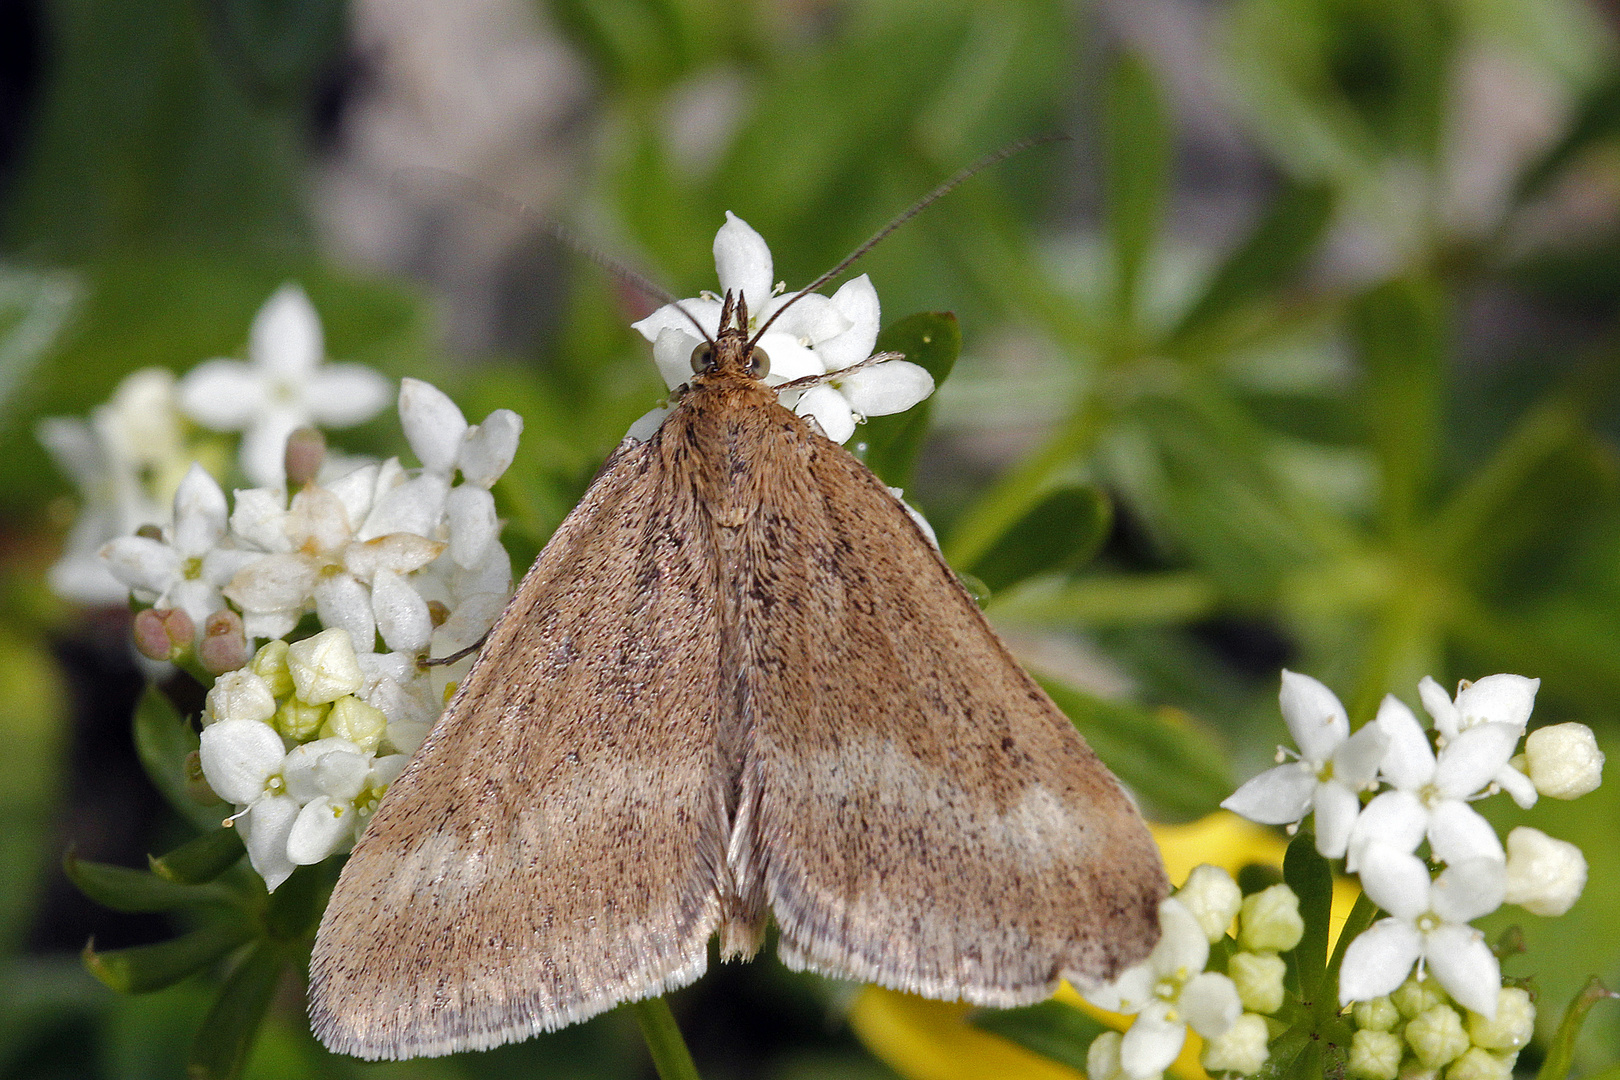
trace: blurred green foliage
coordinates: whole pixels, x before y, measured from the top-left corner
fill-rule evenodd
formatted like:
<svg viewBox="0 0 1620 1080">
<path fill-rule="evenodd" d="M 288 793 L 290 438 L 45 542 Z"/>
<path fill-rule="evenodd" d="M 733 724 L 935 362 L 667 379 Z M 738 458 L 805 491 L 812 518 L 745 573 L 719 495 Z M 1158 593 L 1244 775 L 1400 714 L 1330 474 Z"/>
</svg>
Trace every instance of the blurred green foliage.
<svg viewBox="0 0 1620 1080">
<path fill-rule="evenodd" d="M 939 527 L 946 557 L 989 587 L 988 613 L 1009 630 L 1092 641 L 1123 699 L 1081 689 L 1083 671 L 1042 671 L 1059 703 L 1157 814 L 1181 818 L 1207 811 L 1279 741 L 1275 669 L 1284 662 L 1329 682 L 1364 721 L 1388 691 L 1412 700 L 1417 681 L 1512 671 L 1543 678 L 1537 721 L 1581 720 L 1620 747 L 1620 481 L 1615 442 L 1620 229 L 1614 216 L 1549 240 L 1545 222 L 1581 184 L 1612 195 L 1620 133 L 1613 27 L 1576 0 L 1237 0 L 1214 10 L 1207 43 L 1232 91 L 1222 103 L 1265 162 L 1259 205 L 1225 246 L 1197 242 L 1176 223 L 1195 155 L 1178 135 L 1189 111 L 1161 67 L 1056 0 L 849 0 L 804 11 L 732 0 L 556 0 L 545 9 L 596 79 L 592 151 L 573 195 L 582 219 L 600 222 L 682 296 L 713 285 L 709 243 L 728 209 L 770 240 L 779 279 L 806 282 L 955 167 L 1015 138 L 1067 126 L 1081 141 L 1031 152 L 958 190 L 864 259 L 889 314 L 882 346 L 912 352 L 942 381 L 926 450 L 920 411 L 869 426 L 866 453 Z M 475 417 L 510 406 L 527 420 L 518 461 L 497 490 L 517 562 L 535 554 L 624 429 L 661 391 L 613 284 L 582 268 L 534 354 L 452 369 L 421 288 L 339 267 L 323 254 L 309 205 L 316 107 L 353 15 L 339 2 L 56 0 L 42 5 L 49 59 L 0 208 L 0 455 L 13 469 L 0 489 L 0 733 L 14 763 L 0 795 L 1 1077 L 240 1075 L 494 1076 L 635 1075 L 646 1061 L 625 1013 L 489 1055 L 364 1069 L 323 1053 L 306 1034 L 296 973 L 326 884 L 312 867 L 271 904 L 216 829 L 218 811 L 190 803 L 170 763 L 190 728 L 149 700 L 136 721 L 137 744 L 176 810 L 148 839 L 152 873 L 69 859 L 66 872 L 89 894 L 177 914 L 178 943 L 87 952 L 104 982 L 173 984 L 150 997 L 117 997 L 91 981 L 75 955 L 29 943 L 70 818 L 69 742 L 107 735 L 68 726 L 67 686 L 46 645 L 73 638 L 80 617 L 43 592 L 68 488 L 33 439 L 40 416 L 86 413 L 132 369 L 241 354 L 252 312 L 283 280 L 301 281 L 323 318 L 329 355 L 439 382 Z M 1589 975 L 1620 980 L 1620 933 L 1607 907 L 1620 882 L 1614 781 L 1579 803 L 1536 808 L 1538 826 L 1583 846 L 1593 869 L 1586 899 L 1564 920 L 1520 919 L 1540 989 L 1544 1040 Z M 1465 66 L 1484 55 L 1510 57 L 1568 103 L 1563 126 L 1506 176 L 1500 201 L 1455 211 Z M 673 151 L 668 103 L 695 80 L 723 70 L 742 86 L 737 129 L 702 162 Z M 818 1034 L 839 992 L 765 965 L 741 978 Z M 1598 1006 L 1572 1056 L 1586 1069 L 1620 1059 L 1620 1014 Z M 1057 1045 L 1038 1008 L 986 1025 L 1028 1045 Z M 836 1055 L 770 1062 L 776 1077 L 869 1068 Z M 1028 438 L 990 463 L 962 449 L 1008 427 Z M 356 452 L 399 444 L 388 419 L 344 437 Z M 695 1042 L 705 1075 L 744 1075 L 743 1067 Z M 1051 218 L 1078 190 L 1096 204 L 1077 222 Z M 1522 818 L 1500 798 L 1489 803 L 1504 829 Z M 1011 366 L 1008 341 L 1036 357 Z"/>
</svg>

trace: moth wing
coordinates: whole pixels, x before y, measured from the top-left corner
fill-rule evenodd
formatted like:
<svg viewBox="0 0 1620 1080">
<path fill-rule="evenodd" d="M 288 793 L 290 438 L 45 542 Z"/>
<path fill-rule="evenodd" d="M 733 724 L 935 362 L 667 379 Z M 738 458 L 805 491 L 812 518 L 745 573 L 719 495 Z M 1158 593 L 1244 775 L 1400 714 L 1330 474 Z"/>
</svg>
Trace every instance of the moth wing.
<svg viewBox="0 0 1620 1080">
<path fill-rule="evenodd" d="M 373 1059 L 439 1055 L 514 1041 L 695 980 L 706 967 L 706 943 L 716 927 L 734 767 L 723 767 L 712 721 L 719 681 L 715 555 L 690 486 L 671 482 L 670 463 L 651 442 L 623 448 L 558 530 L 518 589 L 453 701 L 381 805 L 346 864 L 318 931 L 311 968 L 310 1016 L 316 1034 L 335 1051 Z"/>
<path fill-rule="evenodd" d="M 1127 796 L 1055 705 L 1013 659 L 900 502 L 851 454 L 781 413 L 759 452 L 782 457 L 759 468 L 757 521 L 746 533 L 739 632 L 743 655 L 745 723 L 752 728 L 729 857 L 744 897 L 763 897 L 780 927 L 778 951 L 786 965 L 942 998 L 1002 1007 L 1044 999 L 1062 978 L 1093 987 L 1146 955 L 1158 938 L 1157 907 L 1168 887 L 1157 847 Z"/>
</svg>

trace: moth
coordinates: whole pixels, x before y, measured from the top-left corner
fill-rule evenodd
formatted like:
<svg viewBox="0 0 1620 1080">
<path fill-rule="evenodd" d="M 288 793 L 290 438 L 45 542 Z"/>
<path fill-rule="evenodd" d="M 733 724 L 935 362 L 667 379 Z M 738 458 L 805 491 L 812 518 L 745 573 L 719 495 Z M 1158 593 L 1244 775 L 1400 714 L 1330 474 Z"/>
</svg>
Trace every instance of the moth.
<svg viewBox="0 0 1620 1080">
<path fill-rule="evenodd" d="M 1041 688 L 1019 667 L 903 504 L 858 459 L 779 403 L 741 297 L 726 296 L 719 332 L 692 353 L 693 377 L 655 434 L 620 445 L 530 569 L 438 724 L 386 796 L 344 868 L 318 932 L 311 965 L 310 1016 L 315 1033 L 332 1050 L 374 1060 L 440 1055 L 520 1040 L 692 982 L 705 970 L 711 937 L 724 958 L 752 957 L 775 919 L 778 955 L 787 967 L 1000 1008 L 1043 1000 L 1063 978 L 1094 987 L 1147 954 L 1158 937 L 1157 907 L 1168 889 L 1158 850 L 1128 797 Z"/>
</svg>

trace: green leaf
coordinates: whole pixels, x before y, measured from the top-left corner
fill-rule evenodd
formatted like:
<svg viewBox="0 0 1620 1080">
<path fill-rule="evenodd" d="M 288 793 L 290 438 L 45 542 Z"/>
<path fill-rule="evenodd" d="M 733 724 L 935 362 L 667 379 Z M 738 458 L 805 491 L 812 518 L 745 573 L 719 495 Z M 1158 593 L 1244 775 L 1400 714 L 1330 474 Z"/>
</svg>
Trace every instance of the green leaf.
<svg viewBox="0 0 1620 1080">
<path fill-rule="evenodd" d="M 79 860 L 71 849 L 63 857 L 63 872 L 83 894 L 100 904 L 117 911 L 132 912 L 162 911 L 195 904 L 234 904 L 239 898 L 229 889 L 215 885 L 180 884 L 148 872 L 118 866 Z"/>
<path fill-rule="evenodd" d="M 1107 227 L 1115 262 L 1115 302 L 1120 325 L 1135 326 L 1144 269 L 1163 216 L 1169 188 L 1171 136 L 1166 109 L 1149 68 L 1138 56 L 1124 55 L 1111 71 L 1106 91 L 1105 138 Z"/>
<path fill-rule="evenodd" d="M 1599 1001 L 1620 997 L 1616 992 L 1608 989 L 1595 975 L 1571 1001 L 1564 1014 L 1536 1080 L 1565 1080 L 1573 1065 L 1576 1040 L 1591 1008 Z"/>
<path fill-rule="evenodd" d="M 166 696 L 155 687 L 148 686 L 137 706 L 134 719 L 134 739 L 138 755 L 147 774 L 172 807 L 183 817 L 202 831 L 218 827 L 223 816 L 222 804 L 204 805 L 194 797 L 186 773 L 187 758 L 199 748 L 199 737 Z"/>
<path fill-rule="evenodd" d="M 1107 766 L 1159 816 L 1173 820 L 1188 820 L 1212 812 L 1233 789 L 1224 751 L 1197 724 L 1185 719 L 1172 720 L 1167 711 L 1153 711 L 1096 697 L 1051 678 L 1036 678 Z"/>
<path fill-rule="evenodd" d="M 287 964 L 284 950 L 270 942 L 259 942 L 231 971 L 198 1031 L 187 1060 L 187 1074 L 195 1080 L 234 1080 L 242 1075 L 260 1028 Z"/>
<path fill-rule="evenodd" d="M 1291 965 L 1297 974 L 1300 996 L 1303 1001 L 1314 1004 L 1329 990 L 1322 986 L 1326 967 L 1333 886 L 1331 869 L 1326 859 L 1318 853 L 1314 835 L 1301 830 L 1292 840 L 1286 850 L 1283 866 L 1284 882 L 1298 895 L 1305 935 L 1291 953 Z"/>
<path fill-rule="evenodd" d="M 888 485 L 904 488 L 907 484 L 927 430 L 932 407 L 931 398 L 903 413 L 871 419 L 857 431 L 854 441 L 856 454 Z M 954 313 L 924 313 L 909 316 L 884 328 L 877 339 L 875 350 L 903 353 L 908 361 L 924 367 L 934 378 L 936 389 L 948 378 L 957 360 L 961 345 L 960 327 Z"/>
<path fill-rule="evenodd" d="M 81 957 L 88 970 L 105 985 L 121 993 L 143 993 L 167 987 L 203 969 L 253 937 L 253 929 L 248 922 L 238 919 L 216 921 L 175 939 L 151 945 L 101 952 L 95 951 L 93 938 L 84 948 Z"/>
<path fill-rule="evenodd" d="M 1072 571 L 1089 562 L 1105 541 L 1113 522 L 1111 503 L 1100 489 L 1089 486 L 1072 486 L 1055 489 L 1001 536 L 970 570 L 995 592 L 1042 573 Z"/>
<path fill-rule="evenodd" d="M 1110 1029 L 1081 1010 L 1054 1000 L 1031 1006 L 1004 1010 L 982 1010 L 971 1014 L 970 1020 L 974 1026 L 1008 1040 L 1022 1047 L 1083 1072 L 1091 1042 L 1100 1034 Z"/>
<path fill-rule="evenodd" d="M 1442 387 L 1447 348 L 1443 301 L 1428 283 L 1408 280 L 1384 283 L 1357 299 L 1349 313 L 1352 340 L 1366 377 L 1362 411 L 1380 467 L 1383 514 L 1387 527 L 1398 535 L 1411 528 L 1429 492 L 1437 449 Z"/>
<path fill-rule="evenodd" d="M 1190 343 L 1212 331 L 1244 307 L 1269 296 L 1292 279 L 1315 252 L 1332 217 L 1334 202 L 1332 188 L 1321 183 L 1291 183 L 1273 200 L 1260 223 L 1235 251 L 1215 270 L 1201 294 L 1170 335 L 1165 348 L 1174 355 L 1185 351 Z"/>
<path fill-rule="evenodd" d="M 165 855 L 148 857 L 150 870 L 160 878 L 179 884 L 199 884 L 212 881 L 238 862 L 244 852 L 240 830 L 233 828 L 218 827 L 186 843 Z"/>
</svg>

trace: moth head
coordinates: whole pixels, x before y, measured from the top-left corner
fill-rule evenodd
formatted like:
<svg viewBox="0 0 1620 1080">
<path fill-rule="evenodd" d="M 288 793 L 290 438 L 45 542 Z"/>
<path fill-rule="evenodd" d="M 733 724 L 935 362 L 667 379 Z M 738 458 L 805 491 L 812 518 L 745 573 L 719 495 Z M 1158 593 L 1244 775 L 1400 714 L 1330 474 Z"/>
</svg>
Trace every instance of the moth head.
<svg viewBox="0 0 1620 1080">
<path fill-rule="evenodd" d="M 691 355 L 690 362 L 694 374 L 710 374 L 719 369 L 716 346 L 708 342 L 702 342 L 695 347 Z M 747 358 L 742 367 L 745 373 L 755 379 L 763 379 L 768 375 L 770 368 L 769 357 L 765 350 L 757 346 L 744 346 L 747 350 Z"/>
</svg>

